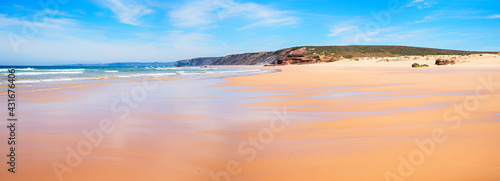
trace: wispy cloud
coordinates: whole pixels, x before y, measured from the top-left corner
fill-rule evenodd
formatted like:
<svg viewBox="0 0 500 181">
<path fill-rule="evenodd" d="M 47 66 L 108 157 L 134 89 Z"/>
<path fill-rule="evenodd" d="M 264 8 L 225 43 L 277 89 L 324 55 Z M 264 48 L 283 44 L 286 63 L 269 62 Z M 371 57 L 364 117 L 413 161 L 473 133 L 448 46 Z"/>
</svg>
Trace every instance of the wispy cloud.
<svg viewBox="0 0 500 181">
<path fill-rule="evenodd" d="M 435 43 L 434 41 L 438 42 L 441 40 L 436 39 L 438 29 L 428 29 L 406 30 L 402 30 L 397 27 L 389 27 L 381 30 L 368 36 L 365 34 L 360 33 L 354 34 L 348 36 L 344 36 L 339 43 L 342 44 L 375 44 L 404 45 L 408 45 L 417 46 L 415 45 L 428 46 L 433 44 L 419 44 L 419 42 L 431 42 Z M 361 39 L 365 41 L 358 41 Z"/>
<path fill-rule="evenodd" d="M 500 14 L 493 14 L 495 15 L 488 16 L 485 18 L 492 19 L 499 19 L 500 18 Z"/>
<path fill-rule="evenodd" d="M 248 24 L 239 29 L 267 26 L 278 26 L 295 24 L 299 21 L 299 17 L 290 16 L 289 12 L 276 10 L 269 6 L 255 3 L 238 3 L 231 0 L 200 0 L 181 5 L 181 6 L 167 13 L 167 15 L 172 21 L 174 26 L 185 28 L 188 27 L 199 27 L 208 25 L 215 22 L 234 17 L 244 18 L 248 23 Z"/>
<path fill-rule="evenodd" d="M 105 0 L 101 2 L 101 4 L 108 8 L 114 13 L 121 23 L 133 25 L 142 25 L 142 24 L 138 19 L 143 16 L 155 12 L 151 9 L 150 9 L 145 5 L 140 5 L 136 3 L 132 3 L 127 1 L 127 4 L 123 1 L 119 0 Z"/>
<path fill-rule="evenodd" d="M 65 11 L 62 11 L 48 8 L 46 9 L 35 9 L 27 8 L 23 6 L 19 5 L 14 5 L 14 7 L 18 12 L 19 13 L 15 15 L 20 15 L 24 14 L 25 15 L 38 16 L 42 15 L 43 16 L 49 15 L 52 17 L 56 16 L 71 17 L 76 17 L 76 15 L 74 14 L 69 13 Z"/>
<path fill-rule="evenodd" d="M 343 36 L 342 43 L 347 44 L 368 44 L 378 42 L 383 42 L 384 40 L 391 39 L 387 37 L 389 37 L 395 33 L 395 32 L 401 28 L 398 27 L 388 27 L 384 28 L 381 28 L 369 31 L 362 31 L 362 29 L 356 29 L 356 31 L 351 31 L 354 33 L 350 34 L 347 34 L 347 36 Z"/>
<path fill-rule="evenodd" d="M 36 21 L 31 21 L 14 17 L 8 17 L 8 16 L 4 14 L 0 14 L 0 28 L 4 27 L 19 26 L 21 27 L 26 25 L 33 26 L 36 28 L 46 28 L 61 29 L 65 27 L 71 27 L 77 25 L 77 24 L 76 20 L 67 18 L 54 18 L 44 17 L 36 18 L 32 18 L 32 20 L 38 20 Z"/>
<path fill-rule="evenodd" d="M 74 10 L 73 11 L 73 12 L 83 15 L 87 15 L 85 11 L 81 9 L 76 9 Z"/>
<path fill-rule="evenodd" d="M 412 22 L 415 23 L 422 23 L 447 19 L 471 19 L 492 18 L 492 16 L 486 17 L 478 15 L 483 12 L 482 11 L 468 10 L 438 10 L 440 11 L 435 11 L 431 14 L 430 15 L 426 15 L 423 19 Z"/>
<path fill-rule="evenodd" d="M 337 27 L 330 30 L 331 32 L 331 33 L 327 35 L 329 36 L 333 36 L 331 37 L 339 36 L 343 35 L 352 31 L 357 28 L 359 27 L 357 26 L 346 26 L 344 27 Z"/>
<path fill-rule="evenodd" d="M 432 17 L 434 16 L 428 15 L 423 18 L 425 19 L 414 21 L 414 23 L 422 23 L 430 21 L 434 18 Z"/>
<path fill-rule="evenodd" d="M 280 26 L 284 25 L 288 25 L 297 24 L 299 19 L 300 18 L 292 17 L 286 17 L 282 18 L 267 18 L 252 24 L 245 26 L 239 29 L 244 29 L 258 27 Z"/>
<path fill-rule="evenodd" d="M 330 37 L 334 37 L 339 38 L 341 44 L 362 44 L 377 41 L 380 37 L 384 37 L 400 29 L 399 27 L 382 27 L 374 29 L 366 27 L 371 22 L 369 19 L 359 18 L 360 17 L 346 21 L 342 21 L 333 26 L 328 35 Z"/>
<path fill-rule="evenodd" d="M 358 30 L 359 32 L 359 26 L 360 26 L 366 23 L 366 21 L 357 17 L 352 17 L 351 19 L 347 20 L 341 20 L 337 22 L 332 27 L 328 36 L 333 37 L 342 36 L 344 35 L 356 33 Z M 339 18 L 342 19 L 346 19 L 344 18 Z"/>
<path fill-rule="evenodd" d="M 415 0 L 411 2 L 405 7 L 412 7 L 414 6 L 420 9 L 430 8 L 431 7 L 436 4 L 438 4 L 437 2 L 430 0 Z"/>
<path fill-rule="evenodd" d="M 411 2 L 406 6 L 409 7 L 414 6 L 415 5 L 424 1 L 425 0 L 415 0 Z"/>
</svg>

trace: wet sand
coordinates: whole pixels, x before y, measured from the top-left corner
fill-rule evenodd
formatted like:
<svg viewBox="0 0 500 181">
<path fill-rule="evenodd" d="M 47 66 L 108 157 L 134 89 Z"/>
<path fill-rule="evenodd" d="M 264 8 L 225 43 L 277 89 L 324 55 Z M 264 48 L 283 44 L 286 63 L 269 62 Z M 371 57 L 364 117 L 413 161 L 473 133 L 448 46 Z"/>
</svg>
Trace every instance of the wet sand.
<svg viewBox="0 0 500 181">
<path fill-rule="evenodd" d="M 408 66 L 367 66 L 324 64 L 320 65 L 278 67 L 280 72 L 238 77 L 176 80 L 151 83 L 101 84 L 19 93 L 18 149 L 15 174 L 1 172 L 1 176 L 7 180 L 126 180 L 359 180 L 492 180 L 500 178 L 500 102 L 500 66 L 451 66 L 414 69 Z M 1 138 L 9 138 L 6 128 L 0 130 Z M 1 144 L 0 149 L 7 151 L 7 144 Z M 3 164 L 2 169 L 6 170 L 8 165 Z"/>
<path fill-rule="evenodd" d="M 390 66 L 368 67 L 339 66 L 333 65 L 285 66 L 280 73 L 231 78 L 227 86 L 253 86 L 245 91 L 269 91 L 279 93 L 287 93 L 291 95 L 276 97 L 277 100 L 247 104 L 257 110 L 267 110 L 271 107 L 286 107 L 289 114 L 295 117 L 289 127 L 275 136 L 273 140 L 257 159 L 246 164 L 238 180 L 407 180 L 492 180 L 500 178 L 500 157 L 496 155 L 500 149 L 500 106 L 499 101 L 500 76 L 499 67 L 485 66 L 473 68 L 460 66 L 436 67 L 421 69 L 413 69 L 406 66 Z M 254 131 L 245 135 L 259 134 Z"/>
</svg>

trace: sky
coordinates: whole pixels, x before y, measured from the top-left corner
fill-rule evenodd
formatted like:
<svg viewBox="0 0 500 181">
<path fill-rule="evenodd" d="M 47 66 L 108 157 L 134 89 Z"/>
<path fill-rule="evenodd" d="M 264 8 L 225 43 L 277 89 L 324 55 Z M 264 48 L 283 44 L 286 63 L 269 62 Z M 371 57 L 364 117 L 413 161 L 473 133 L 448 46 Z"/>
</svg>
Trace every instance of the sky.
<svg viewBox="0 0 500 181">
<path fill-rule="evenodd" d="M 348 1 L 304 0 L 265 1 L 227 0 L 208 0 L 170 1 L 148 0 L 1 0 L 0 5 L 0 65 L 46 65 L 80 63 L 141 62 L 166 62 L 198 57 L 209 57 L 240 53 L 270 51 L 296 46 L 351 45 L 399 45 L 464 50 L 487 51 L 500 51 L 500 1 L 496 0 L 357 0 Z"/>
</svg>

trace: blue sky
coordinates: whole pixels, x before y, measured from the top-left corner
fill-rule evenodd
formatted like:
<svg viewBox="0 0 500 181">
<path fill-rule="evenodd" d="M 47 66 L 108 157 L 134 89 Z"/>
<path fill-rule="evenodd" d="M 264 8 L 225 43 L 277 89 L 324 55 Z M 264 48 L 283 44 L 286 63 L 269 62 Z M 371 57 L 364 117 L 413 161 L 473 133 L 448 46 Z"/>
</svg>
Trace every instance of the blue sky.
<svg viewBox="0 0 500 181">
<path fill-rule="evenodd" d="M 0 6 L 0 64 L 43 65 L 74 63 L 172 61 L 196 57 L 223 56 L 229 54 L 263 51 L 270 51 L 288 47 L 308 45 L 402 45 L 465 50 L 492 51 L 500 51 L 500 0 L 478 0 L 474 1 L 456 0 L 451 1 L 437 0 L 379 0 L 348 1 L 298 0 L 272 1 L 208 0 L 182 1 L 136 0 L 1 0 Z"/>
</svg>

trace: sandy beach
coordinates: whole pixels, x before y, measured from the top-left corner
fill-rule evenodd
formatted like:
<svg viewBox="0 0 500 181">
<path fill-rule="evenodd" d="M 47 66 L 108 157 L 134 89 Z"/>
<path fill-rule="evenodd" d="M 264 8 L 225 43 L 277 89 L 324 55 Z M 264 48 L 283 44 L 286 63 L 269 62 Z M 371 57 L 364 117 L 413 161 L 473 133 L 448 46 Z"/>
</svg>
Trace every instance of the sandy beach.
<svg viewBox="0 0 500 181">
<path fill-rule="evenodd" d="M 480 61 L 477 57 L 456 65 L 436 66 L 429 60 L 419 60 L 418 63 L 428 63 L 432 67 L 414 68 L 409 66 L 416 61 L 390 62 L 376 62 L 379 60 L 343 61 L 322 64 L 269 67 L 249 66 L 244 68 L 280 69 L 278 72 L 223 78 L 196 78 L 190 79 L 97 84 L 31 88 L 27 91 L 19 93 L 18 174 L 1 174 L 8 180 L 242 180 L 494 180 L 500 178 L 500 90 L 500 58 L 496 55 L 485 55 Z M 5 138 L 9 133 L 1 128 L 0 133 Z"/>
<path fill-rule="evenodd" d="M 360 181 L 500 181 L 500 1 L 387 0 L 331 1 L 286 0 L 270 1 L 242 0 L 85 0 L 79 1 L 61 0 L 14 1 L 0 1 L 0 65 L 0 146 L 0 181 Z"/>
<path fill-rule="evenodd" d="M 400 66 L 390 67 L 351 67 L 317 66 L 306 66 L 286 67 L 279 73 L 233 78 L 228 86 L 246 86 L 251 85 L 260 88 L 250 88 L 245 91 L 269 91 L 293 94 L 281 95 L 277 101 L 264 101 L 247 105 L 254 107 L 258 110 L 265 110 L 269 107 L 288 107 L 287 111 L 297 119 L 284 131 L 276 135 L 266 151 L 261 152 L 261 158 L 248 164 L 242 173 L 244 180 L 275 180 L 285 178 L 289 180 L 492 180 L 499 177 L 499 157 L 494 155 L 500 148 L 498 141 L 499 117 L 498 100 L 498 68 L 486 67 L 479 68 L 461 67 L 433 67 L 426 69 L 414 69 Z M 480 83 L 487 79 L 492 80 L 493 89 L 486 90 L 487 85 Z M 485 95 L 484 99 L 478 98 L 477 90 L 482 90 Z M 313 121 L 305 121 L 304 116 L 314 117 Z M 247 135 L 257 135 L 257 131 Z"/>
</svg>

